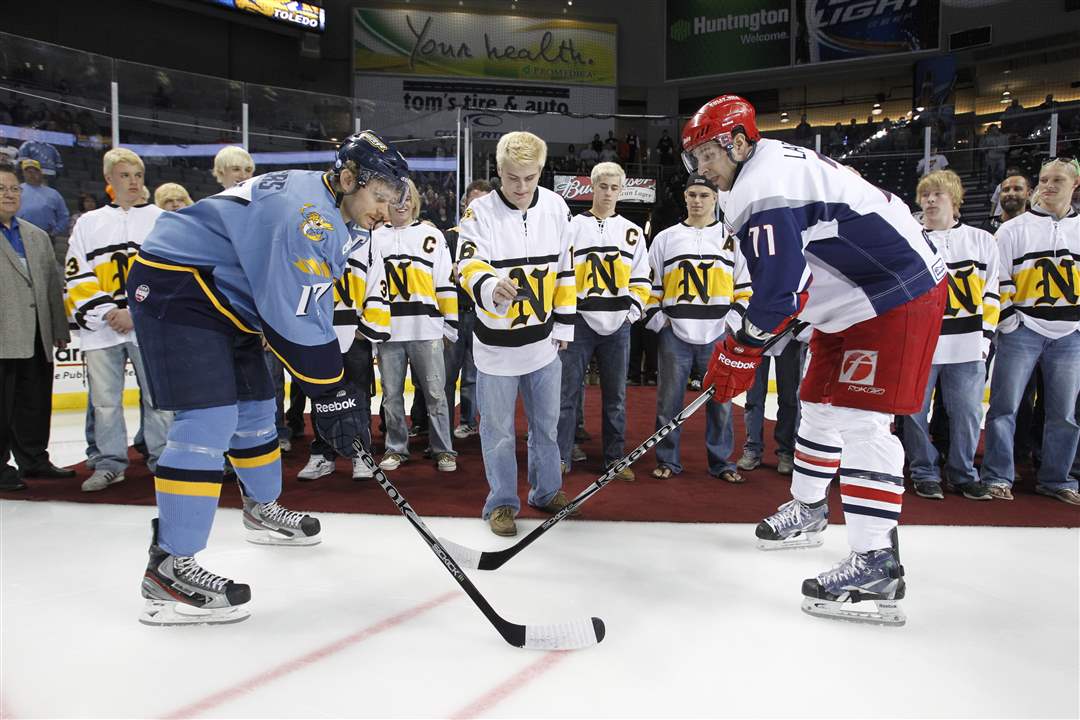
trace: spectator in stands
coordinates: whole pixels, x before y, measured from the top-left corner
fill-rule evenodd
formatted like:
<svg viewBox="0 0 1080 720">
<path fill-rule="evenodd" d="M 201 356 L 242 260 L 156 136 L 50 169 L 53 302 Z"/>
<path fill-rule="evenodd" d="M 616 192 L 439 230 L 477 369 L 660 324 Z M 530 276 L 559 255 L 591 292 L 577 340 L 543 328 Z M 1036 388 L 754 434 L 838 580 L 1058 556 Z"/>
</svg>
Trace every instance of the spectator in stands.
<svg viewBox="0 0 1080 720">
<path fill-rule="evenodd" d="M 659 155 L 660 164 L 665 165 L 669 165 L 673 164 L 675 159 L 674 154 L 675 147 L 673 141 L 669 134 L 668 130 L 664 129 L 658 142 L 656 148 Z"/>
<path fill-rule="evenodd" d="M 1024 109 L 1020 104 L 1018 99 L 1013 98 L 1008 107 L 1002 112 L 1001 119 L 1002 130 L 1006 133 L 1012 135 L 1022 133 L 1022 123 L 1020 117 L 1024 114 Z"/>
<path fill-rule="evenodd" d="M 1001 225 L 996 235 L 1001 255 L 1001 321 L 986 424 L 986 450 L 981 473 L 996 498 L 1011 499 L 1014 476 L 1013 438 L 1016 412 L 1034 365 L 1041 361 L 1046 390 L 1042 461 L 1037 473 L 1036 491 L 1070 504 L 1080 505 L 1077 481 L 1069 477 L 1080 437 L 1076 414 L 1076 399 L 1080 389 L 1080 298 L 1077 294 L 1075 257 L 1080 256 L 1080 217 L 1070 208 L 1071 195 L 1080 183 L 1080 164 L 1075 160 L 1054 159 L 1043 165 L 1031 210 Z"/>
<path fill-rule="evenodd" d="M 813 143 L 813 129 L 807 120 L 807 116 L 804 112 L 801 116 L 799 124 L 795 127 L 795 138 L 796 144 L 805 147 L 811 147 Z"/>
<path fill-rule="evenodd" d="M 1000 182 L 1005 173 L 1006 157 L 1009 143 L 1008 137 L 1003 134 L 997 124 L 990 124 L 987 128 L 980 145 L 986 154 L 986 182 L 990 185 L 994 185 Z"/>
<path fill-rule="evenodd" d="M 37 160 L 44 175 L 49 176 L 55 176 L 64 169 L 62 158 L 57 148 L 50 144 L 35 140 L 28 140 L 21 145 L 18 152 L 18 159 L 30 159 Z"/>
<path fill-rule="evenodd" d="M 1005 177 L 998 186 L 991 200 L 991 204 L 999 207 L 999 212 L 992 214 L 984 224 L 983 229 L 994 234 L 1001 225 L 1026 211 L 1030 193 L 1030 188 L 1027 177 L 1018 168 L 1009 168 L 1005 173 Z"/>
<path fill-rule="evenodd" d="M 754 384 L 747 393 L 744 408 L 746 438 L 742 455 L 736 464 L 739 469 L 748 471 L 757 468 L 761 463 L 764 447 L 763 430 L 771 360 L 775 360 L 775 369 L 778 406 L 774 434 L 776 444 L 777 472 L 783 475 L 792 475 L 796 435 L 799 419 L 799 403 L 798 396 L 806 345 L 796 339 L 786 339 L 766 351 L 755 376 Z"/>
<path fill-rule="evenodd" d="M 933 358 L 922 410 L 904 420 L 902 438 L 916 494 L 924 498 L 943 499 L 938 452 L 930 440 L 928 421 L 935 385 L 939 387 L 944 409 L 948 416 L 948 453 L 945 463 L 945 489 L 973 500 L 993 500 L 974 466 L 982 416 L 982 401 L 990 343 L 998 321 L 999 254 L 994 238 L 987 232 L 958 222 L 964 193 L 961 180 L 955 172 L 944 170 L 931 173 L 920 180 L 916 192 L 923 213 L 923 225 L 948 266 L 950 290 L 939 339 Z"/>
<path fill-rule="evenodd" d="M 17 163 L 18 151 L 14 146 L 5 144 L 7 142 L 0 137 L 0 163 L 14 167 Z M 2 115 L 2 110 L 0 110 L 0 124 L 9 124 L 4 122 Z"/>
<path fill-rule="evenodd" d="M 237 146 L 228 146 L 223 148 L 216 154 L 212 172 L 214 177 L 224 189 L 228 189 L 243 181 L 248 179 L 254 175 L 255 165 L 251 156 L 244 148 Z"/>
<path fill-rule="evenodd" d="M 596 133 L 590 144 L 591 149 L 598 155 L 603 151 L 603 147 L 604 143 L 601 141 L 599 133 Z"/>
<path fill-rule="evenodd" d="M 22 201 L 18 217 L 27 221 L 45 231 L 50 237 L 55 249 L 56 242 L 66 234 L 69 221 L 69 212 L 61 194 L 45 183 L 40 161 L 24 157 L 20 162 L 24 181 L 21 185 L 22 191 Z"/>
<path fill-rule="evenodd" d="M 828 137 L 828 145 L 827 152 L 830 156 L 835 157 L 839 156 L 844 151 L 844 145 L 845 131 L 841 122 L 837 122 L 829 132 Z"/>
<path fill-rule="evenodd" d="M 606 143 L 600 155 L 599 161 L 601 162 L 619 163 L 619 157 L 617 149 L 617 142 L 612 139 Z"/>
<path fill-rule="evenodd" d="M 81 192 L 78 197 L 77 204 L 78 212 L 70 217 L 67 235 L 71 233 L 77 221 L 86 213 L 97 209 L 98 205 L 97 199 L 92 193 Z M 64 255 L 66 258 L 66 248 Z"/>
<path fill-rule="evenodd" d="M 591 172 L 592 167 L 599 161 L 599 155 L 590 143 L 584 146 L 579 153 L 579 171 Z"/>
<path fill-rule="evenodd" d="M 640 140 L 635 130 L 631 129 L 626 135 L 627 153 L 627 163 L 634 163 L 638 162 L 638 155 L 640 144 Z"/>
<path fill-rule="evenodd" d="M 74 478 L 74 471 L 56 467 L 49 458 L 48 447 L 52 406 L 53 348 L 65 349 L 70 338 L 63 298 L 63 285 L 47 233 L 27 221 L 16 218 L 22 191 L 13 166 L 0 165 L 0 251 L 0 304 L 3 308 L 0 318 L 0 491 L 26 489 L 23 477 Z M 7 464 L 12 455 L 19 470 Z"/>
<path fill-rule="evenodd" d="M 928 162 L 926 157 L 920 159 L 916 167 L 917 174 L 922 177 L 933 172 L 946 169 L 949 165 L 948 159 L 942 154 L 941 154 L 936 146 L 932 146 L 930 152 Z"/>
<path fill-rule="evenodd" d="M 175 211 L 194 204 L 188 192 L 183 186 L 176 183 L 164 183 L 155 190 L 154 197 L 154 204 L 166 211 Z"/>
<path fill-rule="evenodd" d="M 712 182 L 698 174 L 688 177 L 684 193 L 687 206 L 686 220 L 662 231 L 653 242 L 649 252 L 652 288 L 646 312 L 646 322 L 660 337 L 656 429 L 666 425 L 682 408 L 688 381 L 694 364 L 707 369 L 713 347 L 725 334 L 729 322 L 739 323 L 750 295 L 750 277 L 737 243 L 716 219 L 717 190 Z M 730 402 L 709 402 L 706 406 L 705 446 L 709 473 L 727 482 L 740 483 L 744 480 L 729 459 L 734 443 Z M 657 464 L 652 477 L 667 479 L 682 472 L 680 453 L 681 429 L 675 429 L 656 446 Z"/>
<path fill-rule="evenodd" d="M 407 366 L 411 366 L 415 391 L 424 394 L 433 455 L 438 471 L 451 472 L 457 468 L 452 443 L 447 400 L 443 347 L 457 341 L 457 298 L 451 279 L 452 262 L 445 239 L 437 228 L 420 222 L 421 197 L 413 181 L 409 180 L 409 197 L 403 207 L 390 207 L 390 225 L 374 230 L 371 242 L 385 263 L 387 296 L 391 315 L 389 340 L 377 344 L 378 362 L 382 384 L 386 450 L 379 466 L 385 471 L 395 470 L 409 459 L 407 426 L 404 409 L 404 385 Z"/>
<path fill-rule="evenodd" d="M 153 471 L 164 448 L 171 413 L 156 410 L 145 382 L 141 355 L 135 340 L 125 285 L 128 266 L 163 210 L 152 205 L 139 205 L 139 199 L 143 186 L 144 164 L 137 154 L 127 149 L 115 148 L 104 154 L 103 175 L 115 193 L 114 203 L 85 214 L 74 227 L 65 267 L 68 303 L 80 328 L 80 345 L 86 362 L 91 404 L 93 408 L 95 441 L 100 454 L 96 459 L 94 474 L 82 484 L 83 491 L 97 491 L 124 480 L 124 472 L 128 464 L 127 433 L 123 410 L 123 396 L 126 362 L 131 360 L 141 391 L 145 438 L 149 453 L 148 467 Z"/>
</svg>

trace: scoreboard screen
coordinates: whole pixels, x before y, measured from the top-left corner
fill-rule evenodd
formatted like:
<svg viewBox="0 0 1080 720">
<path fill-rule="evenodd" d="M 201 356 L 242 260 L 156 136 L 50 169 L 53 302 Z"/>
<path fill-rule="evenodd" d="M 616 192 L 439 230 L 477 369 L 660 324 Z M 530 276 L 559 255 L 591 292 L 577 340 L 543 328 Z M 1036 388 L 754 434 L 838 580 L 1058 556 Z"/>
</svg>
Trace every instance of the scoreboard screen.
<svg viewBox="0 0 1080 720">
<path fill-rule="evenodd" d="M 202 2 L 244 13 L 263 17 L 281 23 L 305 29 L 311 32 L 325 32 L 325 10 L 319 4 L 297 0 L 201 0 Z"/>
</svg>

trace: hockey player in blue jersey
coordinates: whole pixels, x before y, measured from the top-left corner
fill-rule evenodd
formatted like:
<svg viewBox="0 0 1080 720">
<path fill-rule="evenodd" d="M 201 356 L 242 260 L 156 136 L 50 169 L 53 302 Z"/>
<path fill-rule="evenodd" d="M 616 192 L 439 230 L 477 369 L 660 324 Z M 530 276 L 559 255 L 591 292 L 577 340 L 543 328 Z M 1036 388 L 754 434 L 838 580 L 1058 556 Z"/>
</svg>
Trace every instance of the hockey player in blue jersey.
<svg viewBox="0 0 1080 720">
<path fill-rule="evenodd" d="M 723 95 L 705 104 L 685 125 L 682 136 L 686 166 L 718 184 L 725 224 L 738 239 L 750 272 L 753 291 L 740 329 L 716 345 L 704 383 L 715 387 L 714 401 L 725 402 L 752 386 L 765 343 L 797 318 L 812 325 L 811 359 L 800 389 L 801 423 L 797 434 L 791 500 L 756 528 L 762 549 L 819 546 L 828 515 L 825 491 L 837 472 L 852 553 L 834 568 L 803 583 L 803 609 L 812 614 L 888 624 L 902 624 L 905 617 L 895 602 L 904 596 L 903 570 L 899 560 L 896 531 L 903 490 L 903 449 L 889 429 L 893 414 L 907 414 L 919 410 L 940 328 L 946 290 L 944 262 L 901 200 L 861 179 L 856 174 L 812 150 L 760 137 L 753 106 L 738 96 Z M 873 599 L 878 609 L 867 613 L 848 604 Z"/>
<path fill-rule="evenodd" d="M 342 357 L 334 330 L 333 282 L 343 274 L 352 247 L 388 218 L 388 206 L 405 200 L 408 166 L 401 153 L 368 130 L 345 139 L 330 172 L 287 170 L 257 176 L 175 213 L 167 213 L 146 239 L 127 276 L 132 316 L 156 407 L 176 412 L 155 476 L 158 510 L 142 592 L 147 601 L 141 621 L 152 625 L 236 622 L 248 616 L 249 587 L 200 568 L 193 555 L 205 548 L 221 490 L 225 456 L 237 471 L 243 502 L 243 520 L 250 541 L 262 544 L 311 545 L 321 541 L 318 519 L 279 506 L 281 463 L 274 418 L 274 391 L 262 352 L 262 338 L 313 400 L 313 420 L 322 436 L 340 455 L 353 456 L 352 442 L 369 418 L 363 417 L 358 391 L 343 380 Z"/>
</svg>

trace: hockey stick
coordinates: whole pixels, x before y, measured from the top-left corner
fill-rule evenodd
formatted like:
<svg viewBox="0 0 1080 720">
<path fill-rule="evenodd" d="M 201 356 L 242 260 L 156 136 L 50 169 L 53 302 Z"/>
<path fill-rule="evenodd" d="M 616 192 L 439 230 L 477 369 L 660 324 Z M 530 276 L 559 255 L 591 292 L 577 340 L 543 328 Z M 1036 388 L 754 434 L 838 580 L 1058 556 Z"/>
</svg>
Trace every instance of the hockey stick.
<svg viewBox="0 0 1080 720">
<path fill-rule="evenodd" d="M 388 479 L 359 441 L 354 439 L 353 447 L 359 457 L 372 472 L 376 480 L 394 504 L 423 538 L 434 554 L 505 640 L 511 645 L 528 649 L 553 650 L 569 650 L 590 647 L 602 641 L 605 635 L 605 626 L 602 620 L 596 617 L 559 624 L 539 625 L 521 625 L 507 621 L 496 612 L 461 569 L 435 536 L 426 526 L 407 501 Z"/>
<path fill-rule="evenodd" d="M 567 516 L 614 479 L 617 474 L 634 463 L 687 420 L 714 395 L 715 389 L 710 386 L 666 424 L 630 453 L 615 463 L 599 478 L 581 492 L 562 509 L 533 530 L 513 546 L 497 551 L 479 551 L 440 537 L 441 544 L 449 550 L 454 558 L 460 565 L 473 569 L 494 570 L 499 568 Z M 809 323 L 797 321 L 790 324 L 784 331 L 769 339 L 762 348 L 763 352 L 772 347 L 784 337 L 790 334 L 799 334 Z"/>
</svg>

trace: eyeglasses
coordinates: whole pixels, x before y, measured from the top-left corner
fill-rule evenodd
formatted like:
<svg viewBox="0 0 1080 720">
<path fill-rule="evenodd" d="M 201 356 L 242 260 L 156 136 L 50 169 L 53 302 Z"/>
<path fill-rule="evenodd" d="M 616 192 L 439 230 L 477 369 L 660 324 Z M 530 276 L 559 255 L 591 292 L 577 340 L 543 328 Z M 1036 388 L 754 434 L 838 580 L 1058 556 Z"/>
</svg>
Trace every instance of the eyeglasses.
<svg viewBox="0 0 1080 720">
<path fill-rule="evenodd" d="M 6 193 L 10 193 L 13 195 L 21 195 L 21 186 L 17 185 L 11 186 L 6 186 L 0 185 L 0 194 Z"/>
</svg>

